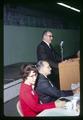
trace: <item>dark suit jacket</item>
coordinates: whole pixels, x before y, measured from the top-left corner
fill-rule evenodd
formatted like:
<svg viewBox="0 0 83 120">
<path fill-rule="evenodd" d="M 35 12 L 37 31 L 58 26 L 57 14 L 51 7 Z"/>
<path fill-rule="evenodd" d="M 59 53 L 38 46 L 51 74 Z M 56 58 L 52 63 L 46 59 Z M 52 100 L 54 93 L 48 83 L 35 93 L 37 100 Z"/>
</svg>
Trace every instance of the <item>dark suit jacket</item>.
<svg viewBox="0 0 83 120">
<path fill-rule="evenodd" d="M 50 47 L 49 49 L 49 46 L 43 41 L 38 45 L 37 50 L 37 57 L 38 61 L 41 60 L 47 60 L 51 66 L 53 68 L 57 68 L 57 64 L 58 60 L 57 60 L 55 51 L 54 50 L 50 44 L 51 49 Z"/>
<path fill-rule="evenodd" d="M 41 74 L 39 74 L 36 84 L 36 85 L 35 89 L 39 97 L 39 98 L 43 103 L 47 103 L 51 101 L 54 101 L 60 97 L 70 96 L 74 94 L 73 93 L 71 90 L 63 91 L 58 90 L 55 86 L 53 86 L 47 78 Z"/>
</svg>

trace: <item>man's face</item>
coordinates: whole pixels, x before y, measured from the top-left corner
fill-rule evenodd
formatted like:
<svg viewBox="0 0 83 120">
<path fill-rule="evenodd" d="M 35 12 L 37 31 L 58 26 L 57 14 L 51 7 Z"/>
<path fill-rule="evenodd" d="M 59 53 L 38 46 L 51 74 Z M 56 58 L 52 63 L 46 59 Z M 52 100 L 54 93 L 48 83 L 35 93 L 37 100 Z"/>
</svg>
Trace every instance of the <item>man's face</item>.
<svg viewBox="0 0 83 120">
<path fill-rule="evenodd" d="M 44 38 L 46 41 L 46 42 L 50 44 L 52 42 L 53 36 L 51 32 L 47 32 L 44 36 Z"/>
<path fill-rule="evenodd" d="M 50 74 L 51 74 L 51 68 L 48 62 L 43 62 L 42 70 L 43 72 L 46 76 Z"/>
</svg>

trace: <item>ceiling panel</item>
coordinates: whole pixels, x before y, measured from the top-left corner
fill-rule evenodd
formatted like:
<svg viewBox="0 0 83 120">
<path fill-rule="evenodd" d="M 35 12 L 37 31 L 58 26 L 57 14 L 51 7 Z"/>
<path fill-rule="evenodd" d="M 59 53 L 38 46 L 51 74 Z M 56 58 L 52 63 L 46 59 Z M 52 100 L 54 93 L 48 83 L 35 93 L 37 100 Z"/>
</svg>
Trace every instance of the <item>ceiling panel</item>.
<svg viewBox="0 0 83 120">
<path fill-rule="evenodd" d="M 62 17 L 66 17 L 64 18 L 69 19 L 69 17 L 73 19 L 77 19 L 76 20 L 80 19 L 80 13 L 77 12 L 66 8 L 57 4 L 57 2 L 62 2 L 76 8 L 80 9 L 81 5 L 80 7 L 80 0 L 4 0 L 4 2 L 5 4 L 10 3 L 12 6 L 13 7 L 18 4 L 19 5 L 25 6 L 29 8 L 38 10 L 47 12 L 48 13 L 52 13 L 50 14 L 57 15 Z"/>
<path fill-rule="evenodd" d="M 9 3 L 14 4 L 14 3 L 26 5 L 37 7 L 46 8 L 50 7 L 48 8 L 52 9 L 56 9 L 57 4 L 55 3 L 59 2 L 63 2 L 67 4 L 72 6 L 73 7 L 80 8 L 80 0 L 40 0 L 42 1 L 38 0 L 4 0 L 4 3 Z"/>
</svg>

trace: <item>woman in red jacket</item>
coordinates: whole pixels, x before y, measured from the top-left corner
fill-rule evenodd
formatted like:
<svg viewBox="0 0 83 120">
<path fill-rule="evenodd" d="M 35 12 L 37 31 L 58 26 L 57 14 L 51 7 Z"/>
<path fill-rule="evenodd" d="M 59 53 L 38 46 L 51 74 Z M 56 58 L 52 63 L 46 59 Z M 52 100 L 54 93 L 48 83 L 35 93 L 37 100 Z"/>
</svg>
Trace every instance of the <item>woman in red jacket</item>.
<svg viewBox="0 0 83 120">
<path fill-rule="evenodd" d="M 44 104 L 41 104 L 38 98 L 38 96 L 34 90 L 34 87 L 35 83 L 38 73 L 37 69 L 36 69 L 35 65 L 25 65 L 21 68 L 21 72 L 23 80 L 23 81 L 20 88 L 19 100 L 20 100 L 22 111 L 24 116 L 30 117 L 34 117 L 39 113 L 45 109 L 48 109 L 56 107 L 61 107 L 63 106 L 65 102 L 61 101 L 52 102 Z"/>
</svg>

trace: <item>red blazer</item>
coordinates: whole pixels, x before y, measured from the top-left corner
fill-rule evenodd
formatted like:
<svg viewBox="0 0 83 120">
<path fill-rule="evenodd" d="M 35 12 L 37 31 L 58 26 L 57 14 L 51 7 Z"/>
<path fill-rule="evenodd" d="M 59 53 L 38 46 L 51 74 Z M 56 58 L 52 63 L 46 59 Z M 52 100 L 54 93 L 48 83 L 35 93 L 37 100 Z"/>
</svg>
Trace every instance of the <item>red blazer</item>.
<svg viewBox="0 0 83 120">
<path fill-rule="evenodd" d="M 38 96 L 34 90 L 33 90 L 31 85 L 29 85 L 22 83 L 21 86 L 20 91 L 19 98 L 21 105 L 24 116 L 34 117 L 35 116 L 39 113 L 45 109 L 54 108 L 55 106 L 54 102 L 52 102 L 44 104 L 40 104 L 39 101 Z"/>
</svg>

